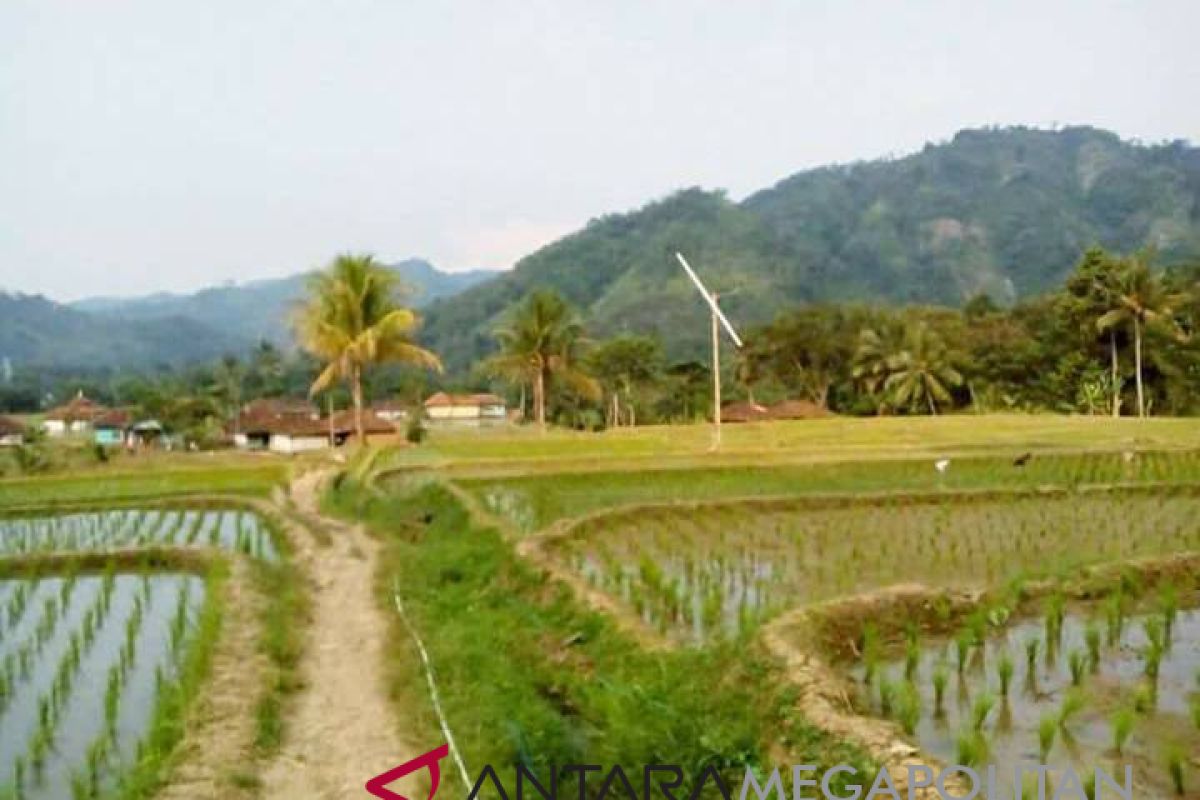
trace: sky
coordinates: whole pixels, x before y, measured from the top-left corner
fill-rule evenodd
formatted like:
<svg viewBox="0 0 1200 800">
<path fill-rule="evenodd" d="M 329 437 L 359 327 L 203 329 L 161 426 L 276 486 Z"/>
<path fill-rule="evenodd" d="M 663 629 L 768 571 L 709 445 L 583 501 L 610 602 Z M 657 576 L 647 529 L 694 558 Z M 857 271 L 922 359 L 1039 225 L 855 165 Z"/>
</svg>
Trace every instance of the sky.
<svg viewBox="0 0 1200 800">
<path fill-rule="evenodd" d="M 624 0 L 341 1 L 5 0 L 0 4 L 0 288 L 58 298 L 191 290 L 213 284 L 286 275 L 319 266 L 341 251 L 371 252 L 388 261 L 420 255 L 443 269 L 502 268 L 603 213 L 630 210 L 685 186 L 724 188 L 737 199 L 806 167 L 903 154 L 972 126 L 1093 124 L 1145 142 L 1200 138 L 1200 3 L 1195 1 L 807 2 Z"/>
</svg>

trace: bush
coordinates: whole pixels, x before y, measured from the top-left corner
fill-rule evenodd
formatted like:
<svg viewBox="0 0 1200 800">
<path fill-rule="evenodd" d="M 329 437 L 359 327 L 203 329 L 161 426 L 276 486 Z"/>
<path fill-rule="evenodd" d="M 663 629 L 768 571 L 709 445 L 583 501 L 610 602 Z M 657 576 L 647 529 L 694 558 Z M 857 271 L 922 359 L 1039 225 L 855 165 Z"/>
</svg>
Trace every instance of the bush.
<svg viewBox="0 0 1200 800">
<path fill-rule="evenodd" d="M 408 442 L 414 444 L 419 444 L 424 441 L 428 433 L 428 429 L 424 426 L 421 414 L 415 411 L 410 417 L 405 432 L 405 437 Z"/>
</svg>

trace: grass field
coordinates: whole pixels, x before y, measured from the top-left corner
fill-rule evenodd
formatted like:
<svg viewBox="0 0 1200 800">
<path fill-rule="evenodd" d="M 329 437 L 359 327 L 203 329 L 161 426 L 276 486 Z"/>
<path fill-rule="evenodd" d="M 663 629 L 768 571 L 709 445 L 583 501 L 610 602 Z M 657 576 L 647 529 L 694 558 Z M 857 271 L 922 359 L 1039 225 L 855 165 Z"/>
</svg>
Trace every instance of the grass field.
<svg viewBox="0 0 1200 800">
<path fill-rule="evenodd" d="M 1036 415 L 962 415 L 941 417 L 834 418 L 821 420 L 724 425 L 721 451 L 710 454 L 711 425 L 650 426 L 593 433 L 552 430 L 542 434 L 532 427 L 474 431 L 434 430 L 425 446 L 399 449 L 389 452 L 384 465 L 400 468 L 436 467 L 444 473 L 463 477 L 517 475 L 544 472 L 608 470 L 670 466 L 754 465 L 981 455 L 1001 453 L 1147 450 L 1200 448 L 1200 420 L 1161 418 L 1145 419 Z"/>
<path fill-rule="evenodd" d="M 229 494 L 264 496 L 275 486 L 284 482 L 288 474 L 287 462 L 257 458 L 218 457 L 210 459 L 204 455 L 181 455 L 168 459 L 148 459 L 129 469 L 126 462 L 118 466 L 97 465 L 88 469 L 43 476 L 0 479 L 0 511 L 5 508 L 144 499 L 190 494 Z"/>
</svg>

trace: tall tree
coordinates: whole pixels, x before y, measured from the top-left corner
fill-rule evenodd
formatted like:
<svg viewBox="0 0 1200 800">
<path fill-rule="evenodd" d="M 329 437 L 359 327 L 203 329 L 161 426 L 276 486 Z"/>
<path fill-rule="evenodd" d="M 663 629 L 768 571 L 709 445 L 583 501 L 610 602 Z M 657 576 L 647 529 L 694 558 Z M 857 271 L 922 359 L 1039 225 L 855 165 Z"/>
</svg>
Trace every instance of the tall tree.
<svg viewBox="0 0 1200 800">
<path fill-rule="evenodd" d="M 361 445 L 366 443 L 363 413 L 363 374 L 373 365 L 388 362 L 409 363 L 440 371 L 441 363 L 437 356 L 413 343 L 412 334 L 418 321 L 413 311 L 398 304 L 399 283 L 397 276 L 369 255 L 344 254 L 337 257 L 328 268 L 310 278 L 308 297 L 296 313 L 295 329 L 302 347 L 322 361 L 325 366 L 310 387 L 310 395 L 325 390 L 340 380 L 348 383 L 354 408 L 356 435 Z"/>
<path fill-rule="evenodd" d="M 1179 336 L 1179 330 L 1172 314 L 1185 301 L 1182 295 L 1168 291 L 1164 283 L 1151 269 L 1146 254 L 1140 254 L 1130 258 L 1126 267 L 1119 274 L 1110 296 L 1111 308 L 1095 322 L 1099 330 L 1112 330 L 1119 326 L 1132 325 L 1134 338 L 1135 369 L 1138 415 L 1146 417 L 1143 374 L 1143 341 L 1147 326 L 1157 326 Z"/>
<path fill-rule="evenodd" d="M 508 325 L 495 332 L 501 351 L 487 361 L 486 368 L 489 373 L 531 385 L 536 423 L 544 430 L 546 419 L 546 401 L 548 384 L 552 379 L 561 381 L 582 395 L 591 398 L 599 397 L 599 387 L 593 379 L 581 370 L 581 349 L 585 341 L 583 329 L 575 313 L 560 294 L 550 290 L 539 290 L 529 295 L 523 304 L 517 308 Z"/>
<path fill-rule="evenodd" d="M 606 412 L 607 424 L 612 427 L 620 426 L 624 420 L 632 426 L 637 424 L 635 393 L 642 387 L 652 384 L 661 377 L 663 366 L 663 354 L 659 341 L 651 337 L 626 335 L 617 337 L 601 343 L 588 355 L 587 362 L 591 371 L 609 395 Z"/>
<path fill-rule="evenodd" d="M 1097 331 L 1096 320 L 1115 307 L 1120 285 L 1129 263 L 1109 254 L 1101 248 L 1094 247 L 1087 250 L 1072 274 L 1068 278 L 1058 302 L 1060 312 L 1078 327 L 1085 342 L 1093 342 Z M 1120 416 L 1122 382 L 1119 363 L 1119 326 L 1111 325 L 1104 331 L 1109 358 L 1112 417 Z"/>
</svg>

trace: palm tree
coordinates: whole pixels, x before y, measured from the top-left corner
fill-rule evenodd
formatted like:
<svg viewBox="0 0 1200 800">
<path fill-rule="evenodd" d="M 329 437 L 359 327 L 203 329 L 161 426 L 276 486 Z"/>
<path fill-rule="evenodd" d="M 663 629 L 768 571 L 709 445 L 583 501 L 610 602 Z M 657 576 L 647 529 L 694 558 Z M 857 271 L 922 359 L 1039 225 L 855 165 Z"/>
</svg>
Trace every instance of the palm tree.
<svg viewBox="0 0 1200 800">
<path fill-rule="evenodd" d="M 414 364 L 439 371 L 443 368 L 437 356 L 413 343 L 411 336 L 418 320 L 411 310 L 397 305 L 398 277 L 371 256 L 345 254 L 338 256 L 326 270 L 316 273 L 309 281 L 309 296 L 296 313 L 295 328 L 302 347 L 327 364 L 310 387 L 310 396 L 326 389 L 339 379 L 348 382 L 354 405 L 356 435 L 361 445 L 366 443 L 363 419 L 363 373 L 369 366 L 386 362 Z"/>
<path fill-rule="evenodd" d="M 1139 417 L 1146 417 L 1143 376 L 1143 333 L 1148 326 L 1155 325 L 1166 328 L 1177 337 L 1181 334 L 1172 313 L 1184 302 L 1184 295 L 1170 292 L 1151 269 L 1145 256 L 1139 255 L 1129 259 L 1127 267 L 1120 272 L 1109 294 L 1110 309 L 1095 322 L 1099 330 L 1112 332 L 1119 326 L 1133 325 L 1136 389 Z"/>
<path fill-rule="evenodd" d="M 961 374 L 951 365 L 947 356 L 947 349 L 942 339 L 922 321 L 910 326 L 906 334 L 903 348 L 888 360 L 887 367 L 889 373 L 884 382 L 884 387 L 891 395 L 897 406 L 914 407 L 925 401 L 931 414 L 938 414 L 938 403 L 949 403 L 951 399 L 948 387 L 959 387 L 963 381 Z"/>
<path fill-rule="evenodd" d="M 581 324 L 565 300 L 554 291 L 540 290 L 531 294 L 513 316 L 509 325 L 495 332 L 502 351 L 488 360 L 486 368 L 490 373 L 524 385 L 531 384 L 535 418 L 540 428 L 545 429 L 547 386 L 552 379 L 561 381 L 588 397 L 598 397 L 600 393 L 597 383 L 579 369 L 580 350 L 585 341 Z"/>
<path fill-rule="evenodd" d="M 891 373 L 891 365 L 903 348 L 906 329 L 896 320 L 886 319 L 881 321 L 874 327 L 864 328 L 859 332 L 858 342 L 853 358 L 852 376 L 871 397 L 878 398 L 878 406 L 877 410 L 881 411 L 886 404 L 886 395 L 882 392 L 886 381 Z"/>
</svg>

